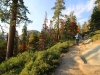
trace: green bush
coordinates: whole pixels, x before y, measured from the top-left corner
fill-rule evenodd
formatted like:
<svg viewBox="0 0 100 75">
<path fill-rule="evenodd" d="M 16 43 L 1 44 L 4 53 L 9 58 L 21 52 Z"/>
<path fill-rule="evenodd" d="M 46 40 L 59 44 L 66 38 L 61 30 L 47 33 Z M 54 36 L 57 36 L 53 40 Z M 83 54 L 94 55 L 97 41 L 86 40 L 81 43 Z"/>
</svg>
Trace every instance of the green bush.
<svg viewBox="0 0 100 75">
<path fill-rule="evenodd" d="M 31 55 L 29 52 L 25 52 L 21 54 L 16 55 L 18 56 L 17 57 L 13 57 L 8 60 L 1 63 L 0 66 L 0 75 L 2 75 L 2 73 L 4 73 L 8 72 L 9 74 L 9 72 L 13 74 L 16 73 L 14 74 L 19 74 L 23 68 L 26 62 L 29 62 L 33 57 L 31 56 L 35 53 L 31 53 Z"/>
<path fill-rule="evenodd" d="M 6 42 L 2 39 L 0 37 L 0 63 L 5 60 L 6 52 Z"/>
<path fill-rule="evenodd" d="M 99 40 L 100 40 L 100 30 L 97 30 L 93 32 L 89 32 L 91 33 L 89 34 L 91 39 L 94 41 Z"/>
<path fill-rule="evenodd" d="M 100 34 L 95 34 L 97 35 L 92 36 L 92 39 L 93 41 L 100 40 Z"/>
<path fill-rule="evenodd" d="M 67 47 L 68 49 L 68 43 L 66 42 L 62 42 L 64 43 L 58 43 L 47 50 L 45 51 L 39 51 L 35 52 L 31 51 L 26 51 L 21 54 L 19 54 L 15 57 L 10 58 L 8 61 L 5 61 L 0 64 L 0 75 L 51 75 L 52 72 L 54 68 L 55 68 L 59 65 L 60 61 L 60 55 L 63 51 L 63 48 L 66 48 L 68 51 Z M 73 44 L 73 41 L 70 41 L 69 47 L 70 46 L 74 45 Z"/>
<path fill-rule="evenodd" d="M 37 57 L 36 59 L 32 64 L 32 61 L 25 65 L 25 67 L 20 74 L 21 75 L 45 75 L 49 73 L 51 71 L 56 67 L 57 67 L 58 63 L 59 65 L 60 59 L 59 61 L 60 55 L 58 54 L 56 54 L 56 52 L 45 51 L 41 51 L 39 52 L 34 53 L 38 56 Z"/>
</svg>

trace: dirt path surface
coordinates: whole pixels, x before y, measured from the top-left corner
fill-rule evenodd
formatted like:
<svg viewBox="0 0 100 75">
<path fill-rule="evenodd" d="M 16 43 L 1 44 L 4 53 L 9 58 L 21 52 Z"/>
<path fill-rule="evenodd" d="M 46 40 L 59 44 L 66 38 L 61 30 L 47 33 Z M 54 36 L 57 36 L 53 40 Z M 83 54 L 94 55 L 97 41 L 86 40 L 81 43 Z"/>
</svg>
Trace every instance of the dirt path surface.
<svg viewBox="0 0 100 75">
<path fill-rule="evenodd" d="M 83 56 L 81 55 L 85 53 L 83 52 L 89 50 L 98 45 L 100 45 L 100 41 L 97 41 L 95 42 L 83 45 L 81 42 L 79 46 L 74 46 L 70 48 L 68 53 L 62 54 L 61 63 L 58 67 L 56 70 L 55 68 L 54 75 L 100 75 L 100 65 L 92 65 L 86 62 L 89 62 L 84 58 L 80 56 Z M 97 62 L 96 60 L 95 62 Z"/>
</svg>

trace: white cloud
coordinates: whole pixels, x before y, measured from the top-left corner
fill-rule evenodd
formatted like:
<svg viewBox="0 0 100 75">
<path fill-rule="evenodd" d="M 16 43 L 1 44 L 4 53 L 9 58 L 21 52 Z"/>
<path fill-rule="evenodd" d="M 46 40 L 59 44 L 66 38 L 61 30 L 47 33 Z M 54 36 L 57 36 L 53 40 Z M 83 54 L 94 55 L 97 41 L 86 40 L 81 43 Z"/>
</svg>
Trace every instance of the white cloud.
<svg viewBox="0 0 100 75">
<path fill-rule="evenodd" d="M 77 18 L 81 18 L 81 14 L 83 13 L 85 9 L 83 4 L 78 4 L 80 5 L 76 5 L 75 12 L 75 14 Z"/>
<path fill-rule="evenodd" d="M 65 14 L 69 15 L 71 11 L 74 11 L 74 15 L 75 14 L 77 18 L 81 18 L 82 16 L 81 17 L 82 13 L 90 11 L 93 9 L 95 0 L 90 0 L 85 3 L 87 4 L 81 3 L 76 4 L 78 5 L 72 5 L 66 8 L 66 10 L 62 13 Z"/>
<path fill-rule="evenodd" d="M 94 5 L 94 4 L 96 0 L 89 0 L 86 5 L 87 9 L 87 11 L 89 11 L 93 9 Z"/>
<path fill-rule="evenodd" d="M 83 18 L 85 19 L 82 19 L 78 21 L 81 25 L 85 23 L 83 22 L 87 22 L 88 18 Z"/>
<path fill-rule="evenodd" d="M 75 14 L 77 18 L 81 18 L 81 13 L 84 12 L 85 8 L 82 7 L 85 7 L 81 4 L 77 4 L 79 5 L 74 5 L 67 7 L 67 9 L 62 13 L 69 15 L 71 11 L 74 11 L 74 15 Z"/>
</svg>

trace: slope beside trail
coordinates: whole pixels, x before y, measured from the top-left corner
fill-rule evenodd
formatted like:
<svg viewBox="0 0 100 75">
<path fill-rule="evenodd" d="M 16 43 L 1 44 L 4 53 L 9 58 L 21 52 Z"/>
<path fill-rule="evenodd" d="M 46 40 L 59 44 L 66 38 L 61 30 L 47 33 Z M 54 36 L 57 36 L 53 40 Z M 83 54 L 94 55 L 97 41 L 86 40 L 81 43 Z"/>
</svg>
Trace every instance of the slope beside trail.
<svg viewBox="0 0 100 75">
<path fill-rule="evenodd" d="M 86 44 L 84 44 L 80 43 L 79 46 L 74 46 L 70 48 L 69 47 L 69 52 L 64 54 L 62 54 L 61 60 L 61 64 L 55 69 L 54 74 L 55 75 L 100 75 L 100 64 L 99 66 L 100 60 L 100 39 L 99 41 L 93 42 Z"/>
</svg>

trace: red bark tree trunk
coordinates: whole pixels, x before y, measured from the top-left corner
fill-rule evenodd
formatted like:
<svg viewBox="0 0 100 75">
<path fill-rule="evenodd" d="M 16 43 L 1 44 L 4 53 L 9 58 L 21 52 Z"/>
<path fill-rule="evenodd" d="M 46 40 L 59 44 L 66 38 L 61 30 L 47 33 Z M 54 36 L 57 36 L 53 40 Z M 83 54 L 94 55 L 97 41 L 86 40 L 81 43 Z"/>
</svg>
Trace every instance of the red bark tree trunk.
<svg viewBox="0 0 100 75">
<path fill-rule="evenodd" d="M 13 51 L 14 45 L 14 41 L 16 28 L 16 20 L 17 10 L 17 6 L 18 0 L 12 0 L 11 14 L 10 26 L 8 38 L 7 48 L 6 55 L 6 60 L 13 56 Z"/>
</svg>

